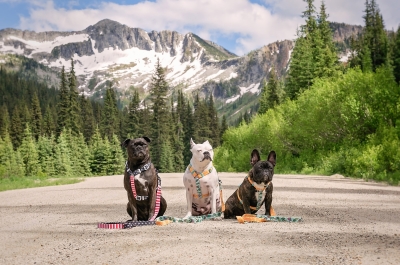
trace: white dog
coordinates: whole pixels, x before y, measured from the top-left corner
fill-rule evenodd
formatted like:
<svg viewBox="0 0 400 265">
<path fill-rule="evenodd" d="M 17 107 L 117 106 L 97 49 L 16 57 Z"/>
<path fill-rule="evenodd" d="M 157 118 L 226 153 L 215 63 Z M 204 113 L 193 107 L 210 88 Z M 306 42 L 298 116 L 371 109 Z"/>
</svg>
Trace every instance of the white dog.
<svg viewBox="0 0 400 265">
<path fill-rule="evenodd" d="M 187 209 L 187 213 L 185 217 L 204 215 L 212 213 L 220 212 L 222 208 L 222 192 L 220 195 L 220 184 L 217 172 L 212 163 L 214 154 L 212 147 L 208 141 L 207 141 L 202 144 L 195 144 L 192 139 L 190 140 L 192 156 L 190 163 L 183 176 L 183 182 L 186 189 Z"/>
</svg>

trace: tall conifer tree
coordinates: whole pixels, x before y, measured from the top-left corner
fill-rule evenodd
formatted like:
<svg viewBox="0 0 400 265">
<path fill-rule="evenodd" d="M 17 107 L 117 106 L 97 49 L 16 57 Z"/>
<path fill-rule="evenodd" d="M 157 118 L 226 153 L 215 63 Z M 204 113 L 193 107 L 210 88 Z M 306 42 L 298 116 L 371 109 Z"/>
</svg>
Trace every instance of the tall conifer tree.
<svg viewBox="0 0 400 265">
<path fill-rule="evenodd" d="M 67 128 L 72 130 L 71 131 L 74 135 L 78 135 L 81 130 L 82 121 L 81 118 L 81 112 L 79 104 L 79 94 L 77 88 L 77 84 L 75 72 L 74 67 L 74 62 L 72 58 L 71 61 L 71 68 L 69 74 L 68 80 L 69 92 L 69 99 L 68 104 L 69 102 L 68 111 L 68 120 Z"/>
<path fill-rule="evenodd" d="M 156 166 L 160 166 L 161 158 L 161 154 L 164 154 L 162 149 L 169 147 L 161 144 L 164 142 L 170 141 L 170 137 L 171 133 L 170 124 L 171 121 L 167 98 L 168 84 L 165 78 L 165 72 L 164 68 L 160 65 L 160 60 L 158 59 L 155 66 L 155 71 L 152 77 L 151 84 L 151 88 L 150 92 L 151 96 L 153 113 L 153 123 L 152 146 L 151 148 L 152 152 L 152 158 L 153 162 Z M 160 170 L 164 170 L 161 167 Z"/>
<path fill-rule="evenodd" d="M 38 97 L 36 93 L 35 92 L 32 98 L 32 104 L 31 102 L 32 107 L 31 110 L 32 120 L 31 124 L 32 128 L 32 134 L 36 141 L 42 133 L 42 115 Z"/>
</svg>

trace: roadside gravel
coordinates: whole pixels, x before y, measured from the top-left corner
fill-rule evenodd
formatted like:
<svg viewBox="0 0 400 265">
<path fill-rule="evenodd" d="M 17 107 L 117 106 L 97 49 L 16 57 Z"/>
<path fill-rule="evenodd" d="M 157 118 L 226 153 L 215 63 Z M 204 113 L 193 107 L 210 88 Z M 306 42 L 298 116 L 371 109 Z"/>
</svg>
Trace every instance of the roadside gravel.
<svg viewBox="0 0 400 265">
<path fill-rule="evenodd" d="M 239 224 L 234 220 L 206 221 L 196 224 L 174 223 L 163 227 L 147 226 L 123 230 L 98 229 L 96 223 L 126 221 L 129 217 L 126 212 L 127 195 L 123 187 L 123 175 L 89 178 L 77 184 L 0 192 L 0 264 L 206 264 L 394 264 L 400 264 L 400 187 L 335 176 L 274 175 L 273 207 L 279 216 L 302 216 L 303 223 L 265 223 Z M 182 181 L 182 173 L 161 174 L 163 194 L 169 204 L 165 216 L 184 217 L 186 208 L 185 193 Z M 246 173 L 218 173 L 223 183 L 225 201 L 245 177 Z"/>
</svg>

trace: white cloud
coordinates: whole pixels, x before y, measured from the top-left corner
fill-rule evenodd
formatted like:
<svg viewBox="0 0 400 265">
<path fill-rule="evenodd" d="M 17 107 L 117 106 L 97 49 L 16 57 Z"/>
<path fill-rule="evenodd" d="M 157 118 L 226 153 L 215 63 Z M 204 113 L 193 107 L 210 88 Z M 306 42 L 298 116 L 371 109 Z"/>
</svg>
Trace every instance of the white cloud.
<svg viewBox="0 0 400 265">
<path fill-rule="evenodd" d="M 159 0 L 155 2 L 145 1 L 135 4 L 125 5 L 108 2 L 101 2 L 96 8 L 90 7 L 83 9 L 73 9 L 77 2 L 69 0 L 69 9 L 56 7 L 51 0 L 42 1 L 31 0 L 32 7 L 28 16 L 20 18 L 20 28 L 38 31 L 51 30 L 81 30 L 106 18 L 114 20 L 132 27 L 136 27 L 148 30 L 175 30 L 181 33 L 193 32 L 206 39 L 216 40 L 217 36 L 230 37 L 234 36 L 236 40 L 236 48 L 232 51 L 240 55 L 275 41 L 295 38 L 296 28 L 302 24 L 304 20 L 300 15 L 307 4 L 302 0 L 264 0 L 268 8 L 262 5 L 249 2 L 249 0 L 197 0 L 193 1 L 183 0 Z M 364 0 L 325 0 L 326 5 L 330 20 L 340 22 L 363 25 Z M 400 1 L 392 0 L 378 1 L 378 3 L 388 28 L 397 27 L 399 20 L 396 10 L 400 10 Z M 316 10 L 319 10 L 321 1 L 315 1 Z"/>
</svg>

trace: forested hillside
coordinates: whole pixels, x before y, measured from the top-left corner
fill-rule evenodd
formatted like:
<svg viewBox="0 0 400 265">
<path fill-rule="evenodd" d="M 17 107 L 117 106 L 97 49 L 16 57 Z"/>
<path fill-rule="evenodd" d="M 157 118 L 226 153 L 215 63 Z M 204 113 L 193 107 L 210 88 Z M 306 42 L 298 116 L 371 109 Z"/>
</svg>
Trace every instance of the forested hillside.
<svg viewBox="0 0 400 265">
<path fill-rule="evenodd" d="M 338 62 L 335 47 L 332 42 L 332 34 L 328 31 L 327 22 L 328 15 L 323 3 L 318 14 L 311 0 L 307 0 L 307 9 L 302 13 L 306 23 L 299 30 L 288 76 L 283 85 L 275 81 L 265 85 L 261 96 L 259 114 L 247 123 L 243 122 L 238 128 L 231 128 L 223 135 L 223 145 L 216 150 L 215 163 L 219 171 L 246 171 L 250 168 L 249 159 L 251 150 L 256 147 L 260 150 L 264 159 L 270 150 L 276 150 L 278 158 L 276 173 L 332 174 L 340 173 L 348 176 L 387 181 L 391 183 L 398 183 L 400 176 L 400 29 L 395 32 L 388 33 L 384 28 L 383 18 L 375 1 L 366 1 L 364 13 L 365 26 L 360 39 L 353 39 L 351 43 L 352 53 L 348 65 L 342 65 Z"/>
<path fill-rule="evenodd" d="M 165 79 L 165 69 L 157 63 L 151 85 L 151 96 L 149 102 L 140 102 L 138 91 L 134 91 L 129 106 L 122 109 L 116 98 L 112 83 L 108 83 L 108 87 L 101 103 L 90 100 L 77 92 L 73 60 L 69 72 L 62 68 L 59 89 L 50 88 L 34 79 L 27 79 L 18 72 L 8 72 L 0 67 L 0 104 L 1 108 L 0 123 L 0 180 L 33 176 L 44 177 L 77 177 L 99 175 L 123 174 L 125 154 L 120 144 L 124 139 L 145 136 L 151 137 L 152 161 L 161 172 L 182 172 L 189 162 L 190 156 L 189 146 L 191 137 L 198 142 L 209 140 L 215 148 L 220 144 L 220 137 L 227 127 L 225 119 L 220 123 L 218 119 L 212 95 L 206 100 L 201 100 L 196 96 L 193 103 L 183 96 L 182 91 L 177 91 L 175 98 L 176 106 L 165 97 L 169 87 Z"/>
</svg>

